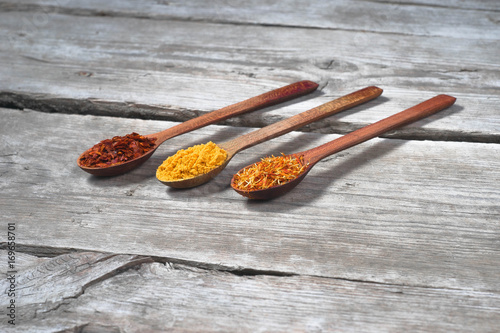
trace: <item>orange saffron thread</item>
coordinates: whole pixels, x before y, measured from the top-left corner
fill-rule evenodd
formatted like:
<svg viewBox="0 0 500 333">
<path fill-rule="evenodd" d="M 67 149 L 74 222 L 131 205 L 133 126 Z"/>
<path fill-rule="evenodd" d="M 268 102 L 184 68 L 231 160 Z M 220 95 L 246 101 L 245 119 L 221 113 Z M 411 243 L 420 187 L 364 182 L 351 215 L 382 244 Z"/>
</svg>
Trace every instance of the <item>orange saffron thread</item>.
<svg viewBox="0 0 500 333">
<path fill-rule="evenodd" d="M 282 185 L 296 178 L 306 170 L 308 164 L 304 163 L 303 156 L 299 156 L 294 154 L 290 155 L 284 155 L 282 152 L 282 156 L 275 157 L 274 156 L 263 158 L 258 162 L 242 170 L 235 175 L 233 184 L 238 190 L 248 191 L 263 190 L 275 186 Z"/>
</svg>

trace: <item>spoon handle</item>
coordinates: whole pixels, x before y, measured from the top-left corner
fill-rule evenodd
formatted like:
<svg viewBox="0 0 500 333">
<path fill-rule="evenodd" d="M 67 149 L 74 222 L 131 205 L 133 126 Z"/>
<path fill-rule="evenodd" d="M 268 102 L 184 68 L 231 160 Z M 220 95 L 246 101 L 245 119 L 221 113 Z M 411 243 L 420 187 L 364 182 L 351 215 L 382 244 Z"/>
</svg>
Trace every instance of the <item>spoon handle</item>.
<svg viewBox="0 0 500 333">
<path fill-rule="evenodd" d="M 202 115 L 179 124 L 160 132 L 148 135 L 148 137 L 157 137 L 157 146 L 166 140 L 181 134 L 212 124 L 229 118 L 238 115 L 248 112 L 253 111 L 280 103 L 305 95 L 317 89 L 318 84 L 308 80 L 304 80 L 273 90 L 246 100 Z"/>
<path fill-rule="evenodd" d="M 221 144 L 220 146 L 226 150 L 228 154 L 233 155 L 242 150 L 253 146 L 265 141 L 279 136 L 304 126 L 308 124 L 326 117 L 371 100 L 381 95 L 383 90 L 374 86 L 370 86 L 339 98 L 309 110 L 267 126 L 260 129 L 241 136 Z"/>
<path fill-rule="evenodd" d="M 448 95 L 439 95 L 432 98 L 401 112 L 352 132 L 334 140 L 317 147 L 301 153 L 297 153 L 297 155 L 303 155 L 305 160 L 309 162 L 311 166 L 326 157 L 343 150 L 373 138 L 378 136 L 386 132 L 411 123 L 429 116 L 454 104 L 456 98 Z"/>
</svg>

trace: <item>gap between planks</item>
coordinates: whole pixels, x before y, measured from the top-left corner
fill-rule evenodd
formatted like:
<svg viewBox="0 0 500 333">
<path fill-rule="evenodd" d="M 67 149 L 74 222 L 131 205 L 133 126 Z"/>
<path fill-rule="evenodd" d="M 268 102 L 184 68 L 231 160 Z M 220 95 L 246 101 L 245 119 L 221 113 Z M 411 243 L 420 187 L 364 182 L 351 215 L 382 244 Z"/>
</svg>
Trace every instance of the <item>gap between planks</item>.
<svg viewBox="0 0 500 333">
<path fill-rule="evenodd" d="M 40 100 L 20 94 L 0 91 L 0 107 L 15 110 L 26 110 L 45 113 L 78 114 L 107 117 L 162 121 L 183 122 L 206 113 L 205 111 L 171 107 L 167 106 L 161 107 L 142 104 L 123 102 L 94 101 L 89 99 L 81 100 L 75 100 L 63 98 L 47 98 Z M 377 137 L 387 139 L 444 141 L 482 143 L 500 143 L 500 135 L 484 133 L 436 129 L 429 129 L 413 127 L 403 127 L 383 134 Z M 328 123 L 327 127 L 314 128 L 314 124 L 305 126 L 296 130 L 298 132 L 328 134 L 346 134 L 370 124 L 368 123 L 361 123 L 334 121 Z M 248 117 L 242 116 L 215 123 L 214 126 L 227 126 L 257 128 L 261 128 L 270 124 L 259 118 Z M 276 122 L 286 118 L 282 117 L 281 119 L 275 119 Z M 82 110 L 81 112 L 73 110 Z M 328 119 L 322 121 L 328 122 Z"/>
<path fill-rule="evenodd" d="M 28 245 L 16 244 L 17 254 L 23 254 L 43 259 L 51 260 L 68 254 L 81 255 L 86 253 L 90 253 L 101 256 L 106 256 L 104 260 L 117 256 L 126 256 L 135 257 L 127 265 L 88 284 L 91 285 L 104 281 L 128 270 L 146 264 L 158 263 L 167 266 L 171 269 L 177 270 L 196 269 L 219 273 L 226 273 L 241 277 L 269 276 L 270 277 L 301 277 L 323 279 L 334 281 L 341 281 L 353 283 L 360 283 L 377 286 L 394 287 L 406 287 L 436 290 L 442 290 L 459 291 L 464 290 L 459 288 L 445 287 L 439 287 L 415 284 L 405 284 L 387 283 L 375 281 L 309 274 L 304 274 L 272 270 L 266 270 L 256 269 L 249 267 L 234 267 L 218 264 L 213 264 L 175 258 L 124 253 L 106 253 L 82 249 L 68 248 L 40 247 Z M 0 243 L 0 251 L 6 251 L 6 242 Z M 483 292 L 491 292 L 496 293 L 496 291 L 480 291 Z"/>
</svg>

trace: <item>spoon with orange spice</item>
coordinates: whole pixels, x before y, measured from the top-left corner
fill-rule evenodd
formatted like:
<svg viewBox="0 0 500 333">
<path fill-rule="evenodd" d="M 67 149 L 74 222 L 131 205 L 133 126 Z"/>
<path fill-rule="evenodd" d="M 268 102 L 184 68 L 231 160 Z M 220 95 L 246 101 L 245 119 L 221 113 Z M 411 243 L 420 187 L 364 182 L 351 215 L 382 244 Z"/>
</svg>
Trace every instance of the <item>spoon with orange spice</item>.
<svg viewBox="0 0 500 333">
<path fill-rule="evenodd" d="M 221 157 L 220 163 L 214 165 L 203 169 L 207 170 L 186 178 L 177 170 L 181 168 L 191 170 L 201 158 L 197 150 L 187 153 L 190 149 L 178 151 L 175 155 L 168 158 L 157 170 L 157 179 L 165 185 L 175 188 L 189 188 L 204 184 L 219 174 L 227 165 L 234 155 L 240 151 L 289 132 L 326 117 L 369 101 L 381 95 L 383 90 L 374 86 L 370 86 L 339 98 L 304 112 L 254 131 L 220 144 L 214 144 L 211 142 L 206 145 L 198 145 L 201 146 L 215 146 L 215 148 L 225 153 L 225 158 Z M 187 154 L 185 159 L 175 157 L 182 154 Z M 177 178 L 178 173 L 183 177 Z"/>
<path fill-rule="evenodd" d="M 315 82 L 304 80 L 265 93 L 246 100 L 200 116 L 189 120 L 160 132 L 143 136 L 136 133 L 132 133 L 125 136 L 103 140 L 80 155 L 77 161 L 78 166 L 83 170 L 96 176 L 113 176 L 125 173 L 137 167 L 146 161 L 162 143 L 171 138 L 226 119 L 238 115 L 288 101 L 315 91 L 319 85 Z"/>
<path fill-rule="evenodd" d="M 393 129 L 406 125 L 429 116 L 453 105 L 456 98 L 446 95 L 439 95 L 406 110 L 352 132 L 339 138 L 309 150 L 293 154 L 267 158 L 241 169 L 231 180 L 231 186 L 236 192 L 251 199 L 265 200 L 274 198 L 284 194 L 292 189 L 300 183 L 308 173 L 321 159 L 371 139 Z M 280 178 L 275 186 L 273 181 Z M 263 177 L 262 173 L 266 173 L 268 177 Z M 279 173 L 288 173 L 284 177 Z"/>
</svg>

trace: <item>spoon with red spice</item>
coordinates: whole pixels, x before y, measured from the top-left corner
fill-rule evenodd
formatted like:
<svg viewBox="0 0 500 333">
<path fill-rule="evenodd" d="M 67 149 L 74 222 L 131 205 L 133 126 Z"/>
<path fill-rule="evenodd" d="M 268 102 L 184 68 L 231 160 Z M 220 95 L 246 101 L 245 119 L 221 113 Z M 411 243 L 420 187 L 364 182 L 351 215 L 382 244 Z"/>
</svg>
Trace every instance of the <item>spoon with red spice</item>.
<svg viewBox="0 0 500 333">
<path fill-rule="evenodd" d="M 190 178 L 174 180 L 166 180 L 158 179 L 165 185 L 175 188 L 189 188 L 204 184 L 216 176 L 224 169 L 235 154 L 242 150 L 279 136 L 329 116 L 369 101 L 381 95 L 383 90 L 374 86 L 370 86 L 339 98 L 304 112 L 254 131 L 241 136 L 229 141 L 216 145 L 227 153 L 226 159 L 219 165 L 209 171 Z"/>
<path fill-rule="evenodd" d="M 83 170 L 96 176 L 113 176 L 125 173 L 137 167 L 146 161 L 162 143 L 171 138 L 220 121 L 248 112 L 257 110 L 293 99 L 315 91 L 319 85 L 315 82 L 304 80 L 274 90 L 232 105 L 205 114 L 172 127 L 160 132 L 143 136 L 135 133 L 102 141 L 80 155 L 77 161 L 78 166 Z"/>
<path fill-rule="evenodd" d="M 272 183 L 266 178 L 267 183 L 261 182 L 248 187 L 245 181 L 250 182 L 253 180 L 241 176 L 245 174 L 249 168 L 256 167 L 264 170 L 270 165 L 263 165 L 259 166 L 260 163 L 269 163 L 269 161 L 264 160 L 248 166 L 242 169 L 232 177 L 231 184 L 232 188 L 238 193 L 251 199 L 265 200 L 274 198 L 284 194 L 292 189 L 300 183 L 308 173 L 321 159 L 371 139 L 393 129 L 406 125 L 429 116 L 453 105 L 456 98 L 446 95 L 439 95 L 406 110 L 352 132 L 339 138 L 312 149 L 289 155 L 281 156 L 275 159 L 282 159 L 287 158 L 293 162 L 296 174 L 289 180 L 279 185 L 268 187 L 265 185 Z M 280 166 L 287 161 L 281 160 L 279 162 Z"/>
</svg>

